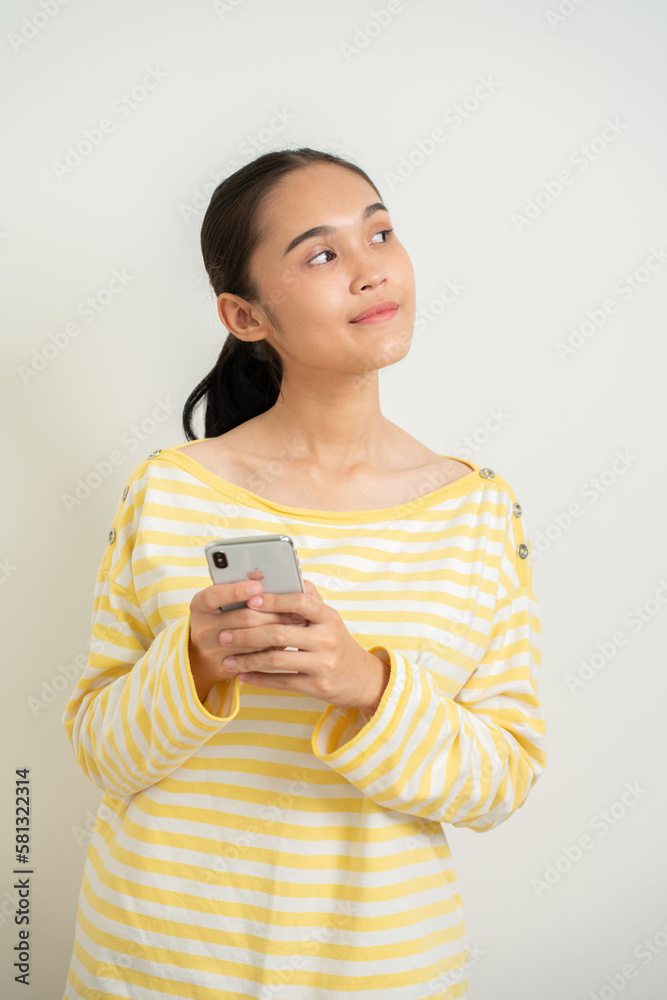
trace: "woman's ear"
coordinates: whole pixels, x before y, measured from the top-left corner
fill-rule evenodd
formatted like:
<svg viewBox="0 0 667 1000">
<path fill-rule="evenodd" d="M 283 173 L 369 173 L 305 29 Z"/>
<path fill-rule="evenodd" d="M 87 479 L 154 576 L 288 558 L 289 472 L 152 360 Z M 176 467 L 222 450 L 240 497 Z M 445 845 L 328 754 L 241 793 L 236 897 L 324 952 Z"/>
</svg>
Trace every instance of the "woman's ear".
<svg viewBox="0 0 667 1000">
<path fill-rule="evenodd" d="M 217 309 L 220 320 L 227 329 L 241 340 L 255 339 L 254 335 L 248 338 L 248 334 L 255 334 L 264 327 L 263 320 L 255 315 L 258 311 L 256 307 L 246 300 L 234 294 L 224 292 L 219 295 L 217 301 Z"/>
</svg>

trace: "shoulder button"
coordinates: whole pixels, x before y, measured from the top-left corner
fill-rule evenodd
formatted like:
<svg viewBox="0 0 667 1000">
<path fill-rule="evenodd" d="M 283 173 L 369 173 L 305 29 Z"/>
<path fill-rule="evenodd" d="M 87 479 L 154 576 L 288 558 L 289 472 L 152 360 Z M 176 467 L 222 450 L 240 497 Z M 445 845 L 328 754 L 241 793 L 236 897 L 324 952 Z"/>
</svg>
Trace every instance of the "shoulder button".
<svg viewBox="0 0 667 1000">
<path fill-rule="evenodd" d="M 160 453 L 162 449 L 157 449 L 155 450 L 149 454 L 148 458 L 150 459 L 155 457 Z"/>
<path fill-rule="evenodd" d="M 495 477 L 495 472 L 491 469 L 487 467 L 479 469 L 479 475 L 484 478 L 491 479 Z"/>
<path fill-rule="evenodd" d="M 109 543 L 113 543 L 115 539 L 116 533 L 114 528 L 112 528 L 110 532 L 108 537 Z"/>
<path fill-rule="evenodd" d="M 126 498 L 128 494 L 129 490 L 129 486 L 125 486 L 122 496 L 122 498 L 123 502 Z"/>
<path fill-rule="evenodd" d="M 527 558 L 529 551 L 527 545 L 522 543 L 517 547 L 517 552 L 520 558 L 525 559 Z"/>
<path fill-rule="evenodd" d="M 522 513 L 522 509 L 519 502 L 514 503 L 512 508 L 512 512 L 515 517 L 521 517 Z"/>
</svg>

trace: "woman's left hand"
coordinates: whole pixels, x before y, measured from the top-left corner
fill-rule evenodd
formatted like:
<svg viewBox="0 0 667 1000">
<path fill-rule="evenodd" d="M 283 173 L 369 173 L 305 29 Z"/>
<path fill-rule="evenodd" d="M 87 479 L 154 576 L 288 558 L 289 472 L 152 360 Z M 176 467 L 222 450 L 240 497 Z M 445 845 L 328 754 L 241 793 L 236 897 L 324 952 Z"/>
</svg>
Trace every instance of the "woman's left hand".
<svg viewBox="0 0 667 1000">
<path fill-rule="evenodd" d="M 307 625 L 286 625 L 276 623 L 232 630 L 234 644 L 240 646 L 257 646 L 257 652 L 236 655 L 236 664 L 229 667 L 226 659 L 222 664 L 232 678 L 235 674 L 249 684 L 292 691 L 322 699 L 339 708 L 351 707 L 374 712 L 389 678 L 389 665 L 363 648 L 353 639 L 338 612 L 324 602 L 313 583 L 304 579 L 305 593 L 279 594 L 265 594 L 248 599 L 247 605 L 258 611 L 295 613 L 307 619 Z M 297 670 L 299 674 L 273 674 L 270 670 Z M 287 646 L 298 647 L 288 651 Z"/>
</svg>

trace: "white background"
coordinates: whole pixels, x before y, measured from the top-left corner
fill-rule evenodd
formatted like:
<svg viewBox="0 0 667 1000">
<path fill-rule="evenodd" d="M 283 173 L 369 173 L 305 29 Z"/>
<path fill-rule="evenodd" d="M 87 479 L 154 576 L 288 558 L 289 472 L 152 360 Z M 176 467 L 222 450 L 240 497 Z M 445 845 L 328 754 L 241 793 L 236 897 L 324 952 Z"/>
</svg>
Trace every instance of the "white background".
<svg viewBox="0 0 667 1000">
<path fill-rule="evenodd" d="M 179 413 L 189 393 L 214 364 L 225 336 L 198 250 L 200 221 L 215 183 L 261 151 L 306 145 L 351 157 L 375 180 L 416 270 L 418 307 L 429 311 L 406 359 L 380 373 L 383 414 L 433 449 L 493 468 L 512 485 L 523 508 L 542 620 L 541 696 L 547 713 L 548 767 L 521 810 L 488 835 L 447 828 L 460 880 L 470 947 L 470 1000 L 659 999 L 667 982 L 667 908 L 665 904 L 665 545 L 664 350 L 667 265 L 665 5 L 657 0 L 406 2 L 378 3 L 248 0 L 217 4 L 158 0 L 66 3 L 10 0 L 0 10 L 3 157 L 1 194 L 3 471 L 0 593 L 4 615 L 0 883 L 0 984 L 7 1000 L 28 995 L 14 980 L 14 769 L 31 767 L 33 892 L 31 898 L 32 998 L 60 998 L 67 974 L 88 831 L 102 794 L 77 768 L 60 719 L 87 652 L 94 580 L 125 480 L 150 451 L 184 442 Z M 59 173 L 58 164 L 106 116 L 114 127 L 76 166 Z M 76 310 L 90 295 L 100 302 L 115 270 L 132 278 L 89 323 Z M 151 68 L 159 81 L 130 111 L 114 111 Z M 106 469 L 80 504 L 66 505 L 78 482 Z M 576 862 L 565 857 L 586 834 L 590 845 Z M 448 282 L 464 288 L 452 302 L 439 299 Z M 573 690 L 571 681 L 593 657 L 585 682 Z M 481 79 L 494 82 L 483 100 L 474 96 Z M 643 790 L 619 806 L 627 783 Z M 122 454 L 118 466 L 104 466 L 114 450 Z M 78 336 L 61 334 L 75 320 Z"/>
</svg>

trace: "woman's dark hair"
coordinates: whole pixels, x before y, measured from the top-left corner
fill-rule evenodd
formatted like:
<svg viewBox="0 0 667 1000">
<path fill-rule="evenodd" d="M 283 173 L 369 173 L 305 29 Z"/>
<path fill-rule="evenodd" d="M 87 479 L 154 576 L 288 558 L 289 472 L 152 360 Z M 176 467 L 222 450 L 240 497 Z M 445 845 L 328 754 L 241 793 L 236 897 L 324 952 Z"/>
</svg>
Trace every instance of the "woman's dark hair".
<svg viewBox="0 0 667 1000">
<path fill-rule="evenodd" d="M 249 261 L 265 234 L 260 229 L 260 213 L 265 197 L 280 179 L 291 172 L 318 163 L 333 163 L 354 171 L 366 180 L 380 197 L 378 189 L 359 166 L 334 154 L 303 147 L 298 149 L 269 152 L 251 161 L 223 180 L 214 191 L 202 222 L 201 247 L 205 267 L 216 298 L 224 291 L 261 305 L 271 320 L 271 313 L 267 304 L 260 301 L 259 291 L 250 274 Z M 282 362 L 279 355 L 266 339 L 247 343 L 229 332 L 213 369 L 205 376 L 188 397 L 182 413 L 183 428 L 188 441 L 197 439 L 192 424 L 193 413 L 200 400 L 205 400 L 205 437 L 218 436 L 272 407 L 278 398 L 282 382 Z"/>
</svg>

